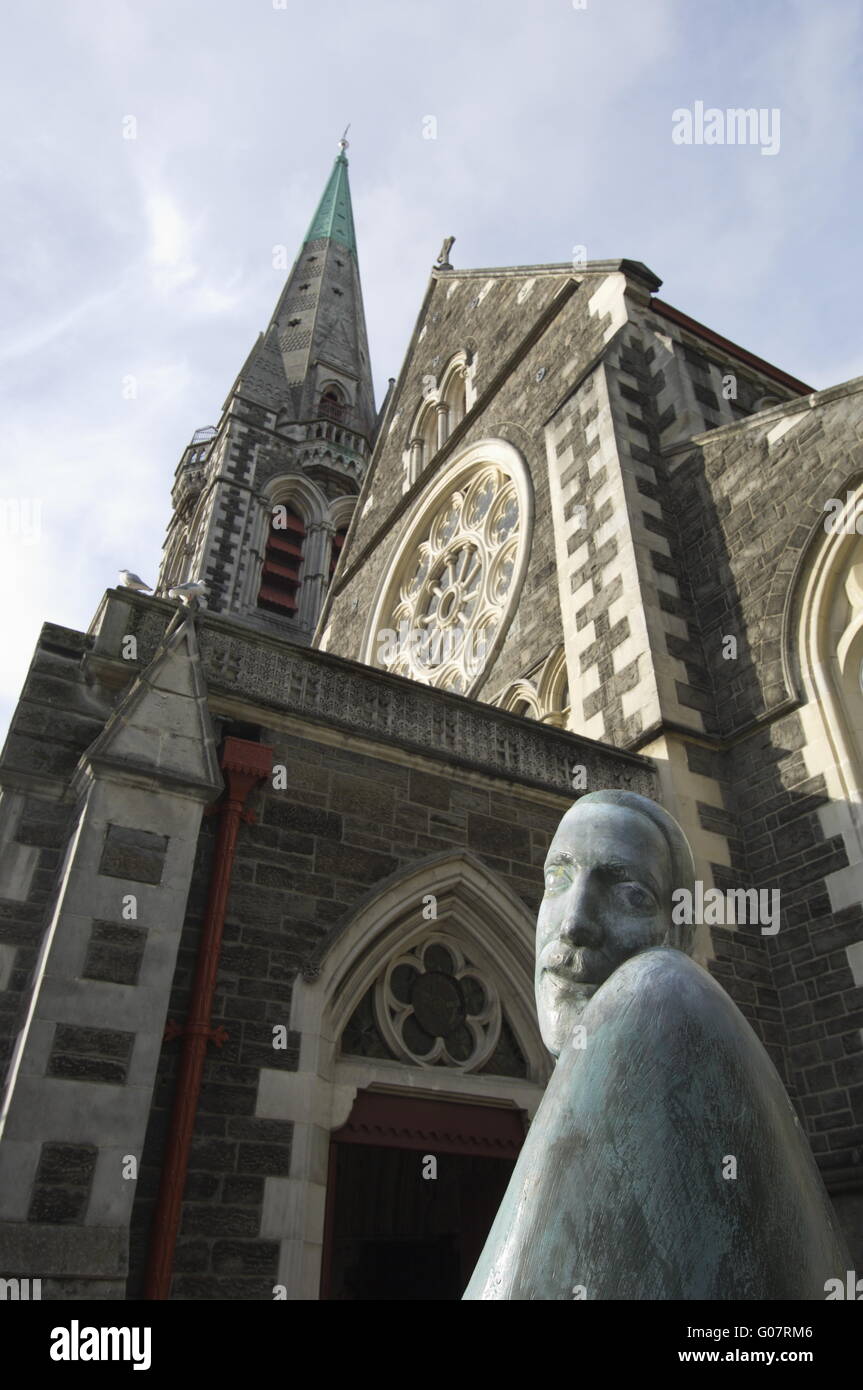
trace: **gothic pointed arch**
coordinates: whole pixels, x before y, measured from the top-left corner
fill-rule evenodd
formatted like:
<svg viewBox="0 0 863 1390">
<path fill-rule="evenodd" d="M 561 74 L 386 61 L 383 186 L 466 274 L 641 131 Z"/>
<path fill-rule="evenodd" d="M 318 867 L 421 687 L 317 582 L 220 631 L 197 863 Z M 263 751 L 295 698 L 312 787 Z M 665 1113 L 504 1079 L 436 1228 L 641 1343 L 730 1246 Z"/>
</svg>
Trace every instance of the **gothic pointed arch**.
<svg viewBox="0 0 863 1390">
<path fill-rule="evenodd" d="M 292 503 L 302 516 L 308 526 L 324 520 L 328 513 L 330 505 L 323 490 L 303 473 L 298 471 L 280 473 L 268 480 L 263 489 L 264 496 L 270 508 L 279 504 Z"/>
<path fill-rule="evenodd" d="M 785 609 L 783 647 L 789 684 L 796 684 L 805 703 L 800 715 L 808 737 L 807 761 L 821 772 L 833 799 L 843 809 L 838 813 L 850 821 L 844 833 L 852 867 L 863 858 L 863 535 L 857 531 L 858 520 L 863 530 L 863 480 L 847 486 L 844 506 L 822 519 L 802 557 Z"/>
<path fill-rule="evenodd" d="M 451 433 L 464 417 L 468 408 L 467 392 L 471 357 L 465 349 L 454 355 L 448 362 L 441 377 L 439 392 L 439 400 L 446 408 L 447 433 Z"/>
<path fill-rule="evenodd" d="M 537 694 L 543 721 L 566 729 L 571 703 L 565 646 L 561 644 L 552 651 L 544 663 L 537 681 Z"/>
<path fill-rule="evenodd" d="M 328 585 L 332 580 L 344 546 L 351 519 L 356 505 L 356 497 L 347 495 L 336 499 L 331 503 L 328 515 L 329 556 Z"/>
<path fill-rule="evenodd" d="M 356 495 L 344 495 L 334 500 L 330 505 L 328 515 L 329 522 L 336 528 L 348 526 L 355 510 L 357 499 Z"/>
<path fill-rule="evenodd" d="M 383 1045 L 352 1054 L 373 1057 L 396 1070 L 404 1064 L 423 1073 L 472 1076 L 480 1085 L 485 1077 L 512 1077 L 543 1084 L 551 1068 L 538 1031 L 533 989 L 535 918 L 499 875 L 468 851 L 453 855 L 434 855 L 382 884 L 323 947 L 305 973 L 314 983 L 298 984 L 297 1023 L 304 1035 L 317 1034 L 323 1047 L 317 1063 L 326 1075 L 341 1057 L 348 1061 L 366 1022 L 379 1029 Z"/>
<path fill-rule="evenodd" d="M 405 466 L 405 490 L 409 489 L 420 477 L 437 450 L 437 392 L 430 385 L 416 409 L 407 434 L 407 445 L 404 458 Z"/>
<path fill-rule="evenodd" d="M 264 489 L 266 527 L 257 597 L 257 607 L 293 621 L 310 621 L 308 595 L 303 593 L 304 584 L 310 569 L 313 574 L 315 557 L 309 551 L 315 549 L 320 529 L 329 513 L 329 504 L 321 489 L 302 473 L 280 474 L 269 480 Z"/>
<path fill-rule="evenodd" d="M 346 424 L 350 419 L 352 408 L 352 403 L 347 389 L 343 382 L 328 378 L 320 382 L 316 414 L 325 419 L 339 425 Z"/>
<path fill-rule="evenodd" d="M 537 719 L 541 717 L 542 710 L 536 686 L 529 680 L 522 678 L 511 682 L 494 702 L 502 709 L 527 717 Z"/>
<path fill-rule="evenodd" d="M 405 474 L 403 490 L 408 491 L 417 481 L 433 457 L 460 423 L 473 403 L 472 378 L 473 352 L 466 348 L 454 354 L 448 361 L 439 378 L 429 374 L 424 378 L 423 395 L 415 410 L 408 429 L 404 459 Z"/>
</svg>

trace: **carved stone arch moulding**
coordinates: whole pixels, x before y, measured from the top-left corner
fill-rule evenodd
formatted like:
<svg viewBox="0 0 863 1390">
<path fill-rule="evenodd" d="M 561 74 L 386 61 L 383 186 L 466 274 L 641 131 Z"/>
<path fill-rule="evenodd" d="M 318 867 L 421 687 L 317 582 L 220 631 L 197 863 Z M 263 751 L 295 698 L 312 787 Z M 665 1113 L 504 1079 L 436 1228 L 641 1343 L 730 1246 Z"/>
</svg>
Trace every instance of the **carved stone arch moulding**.
<svg viewBox="0 0 863 1390">
<path fill-rule="evenodd" d="M 329 504 L 328 515 L 328 520 L 334 528 L 345 527 L 349 525 L 356 506 L 357 498 L 355 494 L 341 496 L 335 499 Z"/>
<path fill-rule="evenodd" d="M 809 728 L 809 742 L 818 741 L 813 756 L 833 798 L 846 803 L 857 840 L 857 859 L 863 854 L 863 537 L 855 529 L 858 515 L 863 526 L 863 484 L 857 484 L 841 511 L 829 520 L 833 529 L 822 534 L 808 552 L 795 580 L 794 593 L 786 607 L 784 642 L 787 666 L 799 675 L 798 687 L 805 702 L 802 715 Z M 813 733 L 813 720 L 821 726 L 817 736 Z"/>
<path fill-rule="evenodd" d="M 326 1049 L 316 1054 L 315 1067 L 322 1076 L 330 1073 L 338 1058 L 359 1054 L 383 1059 L 388 1066 L 461 1074 L 521 1075 L 531 1082 L 545 1082 L 551 1065 L 539 1035 L 533 990 L 535 920 L 525 905 L 497 875 L 468 851 L 457 855 L 435 855 L 375 890 L 296 983 L 291 1023 L 310 1040 L 317 1035 Z M 379 1030 L 382 1047 L 342 1046 L 346 1030 L 360 1034 L 365 1027 Z M 518 1053 L 524 1066 L 510 1073 L 499 1059 Z M 437 917 L 426 920 L 422 907 L 432 894 Z M 494 1053 L 499 1063 L 490 1065 Z"/>
<path fill-rule="evenodd" d="M 812 501 L 802 503 L 796 513 L 797 526 L 794 535 L 807 525 L 809 534 L 795 544 L 793 538 L 776 562 L 765 606 L 767 612 L 777 612 L 781 606 L 781 651 L 783 692 L 776 704 L 788 698 L 798 701 L 805 698 L 804 672 L 806 660 L 801 650 L 800 637 L 806 608 L 811 609 L 817 586 L 820 596 L 819 603 L 823 603 L 825 574 L 835 571 L 836 564 L 856 537 L 855 518 L 859 517 L 863 530 L 863 478 L 858 471 L 841 482 L 820 483 Z M 823 508 L 831 492 L 843 503 L 841 510 Z"/>
<path fill-rule="evenodd" d="M 537 690 L 543 721 L 565 728 L 567 724 L 571 703 L 565 648 L 562 644 L 551 652 L 544 664 L 537 681 Z"/>
<path fill-rule="evenodd" d="M 438 394 L 440 402 L 448 407 L 448 428 L 450 432 L 460 421 L 473 403 L 473 395 L 469 396 L 469 390 L 472 380 L 472 358 L 465 349 L 454 355 L 448 362 L 441 376 Z"/>
<path fill-rule="evenodd" d="M 320 608 L 325 558 L 328 562 L 330 504 L 323 491 L 303 473 L 283 471 L 270 478 L 257 495 L 257 509 L 243 598 L 248 609 L 258 611 L 261 586 L 267 575 L 268 557 L 276 536 L 284 533 L 287 517 L 277 509 L 284 508 L 294 512 L 302 519 L 304 534 L 300 543 L 301 557 L 296 568 L 297 585 L 290 594 L 295 606 L 292 611 L 284 611 L 306 631 L 314 627 Z M 280 550 L 272 574 L 281 574 L 282 555 Z"/>
<path fill-rule="evenodd" d="M 266 508 L 271 511 L 276 505 L 288 505 L 295 506 L 302 516 L 307 526 L 322 521 L 328 516 L 330 505 L 323 491 L 311 480 L 302 473 L 282 473 L 269 479 L 263 490 Z"/>
<path fill-rule="evenodd" d="M 565 729 L 569 712 L 569 689 L 565 650 L 562 645 L 552 650 L 533 679 L 523 677 L 513 680 L 494 696 L 492 703 L 505 710 Z"/>
<path fill-rule="evenodd" d="M 343 403 L 349 398 L 345 383 L 339 379 L 331 376 L 323 376 L 317 384 L 317 389 L 320 395 L 324 395 L 331 391 L 339 401 Z"/>
<path fill-rule="evenodd" d="M 418 681 L 469 696 L 476 696 L 492 669 L 517 606 L 527 567 L 533 523 L 533 488 L 523 456 L 512 444 L 500 439 L 487 439 L 468 446 L 420 494 L 405 519 L 401 541 L 379 584 L 364 638 L 362 658 L 366 663 Z"/>
<path fill-rule="evenodd" d="M 542 714 L 541 702 L 536 687 L 533 682 L 525 678 L 521 678 L 510 682 L 501 694 L 495 698 L 494 704 L 507 711 L 525 714 L 531 718 L 539 720 Z M 527 709 L 522 708 L 526 705 Z"/>
</svg>

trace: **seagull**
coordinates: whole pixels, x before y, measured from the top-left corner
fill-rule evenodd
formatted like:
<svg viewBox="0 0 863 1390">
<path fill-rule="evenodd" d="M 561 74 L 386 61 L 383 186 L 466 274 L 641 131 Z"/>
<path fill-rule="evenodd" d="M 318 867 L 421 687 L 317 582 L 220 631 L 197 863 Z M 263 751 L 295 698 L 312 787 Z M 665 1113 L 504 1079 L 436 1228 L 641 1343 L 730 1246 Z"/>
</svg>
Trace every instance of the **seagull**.
<svg viewBox="0 0 863 1390">
<path fill-rule="evenodd" d="M 190 606 L 200 597 L 209 592 L 207 584 L 203 580 L 198 579 L 175 586 L 169 589 L 169 597 L 178 599 Z"/>
<path fill-rule="evenodd" d="M 118 571 L 122 586 L 133 590 L 147 592 L 151 591 L 151 586 L 147 584 L 136 574 L 126 569 Z"/>
</svg>

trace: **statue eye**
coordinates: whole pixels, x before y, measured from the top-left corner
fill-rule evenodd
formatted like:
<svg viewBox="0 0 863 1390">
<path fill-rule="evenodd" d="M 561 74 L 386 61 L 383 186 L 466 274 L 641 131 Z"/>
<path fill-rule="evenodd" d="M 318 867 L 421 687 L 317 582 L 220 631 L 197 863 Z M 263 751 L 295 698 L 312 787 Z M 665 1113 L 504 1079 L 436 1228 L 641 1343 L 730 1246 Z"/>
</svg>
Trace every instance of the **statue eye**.
<svg viewBox="0 0 863 1390">
<path fill-rule="evenodd" d="M 567 866 L 562 864 L 557 864 L 548 868 L 545 873 L 545 885 L 546 893 L 549 894 L 559 891 L 566 887 L 568 880 L 568 873 Z"/>
<path fill-rule="evenodd" d="M 615 894 L 623 907 L 630 911 L 641 912 L 653 912 L 656 908 L 656 901 L 653 894 L 635 881 L 616 884 Z"/>
</svg>

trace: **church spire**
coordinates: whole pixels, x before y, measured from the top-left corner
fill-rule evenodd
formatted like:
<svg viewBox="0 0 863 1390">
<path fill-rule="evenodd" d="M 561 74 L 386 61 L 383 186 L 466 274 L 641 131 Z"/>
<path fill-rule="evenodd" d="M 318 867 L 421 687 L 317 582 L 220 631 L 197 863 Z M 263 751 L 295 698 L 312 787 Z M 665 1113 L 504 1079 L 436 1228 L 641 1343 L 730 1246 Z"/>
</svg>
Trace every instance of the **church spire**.
<svg viewBox="0 0 863 1390">
<path fill-rule="evenodd" d="M 198 433 L 181 458 L 173 491 L 174 515 L 168 529 L 158 593 L 190 578 L 204 578 L 209 587 L 207 606 L 214 611 L 240 613 L 302 642 L 310 639 L 354 504 L 366 473 L 374 442 L 376 418 L 348 175 L 345 133 L 320 200 L 266 330 L 260 334 L 229 393 L 218 426 Z M 273 502 L 287 510 L 289 538 L 273 532 Z"/>
<path fill-rule="evenodd" d="M 265 334 L 259 339 L 241 373 L 236 390 L 270 408 L 277 407 L 283 420 L 311 422 L 320 416 L 343 423 L 371 444 L 376 419 L 348 174 L 347 139 L 343 135 L 331 173 Z"/>
</svg>

